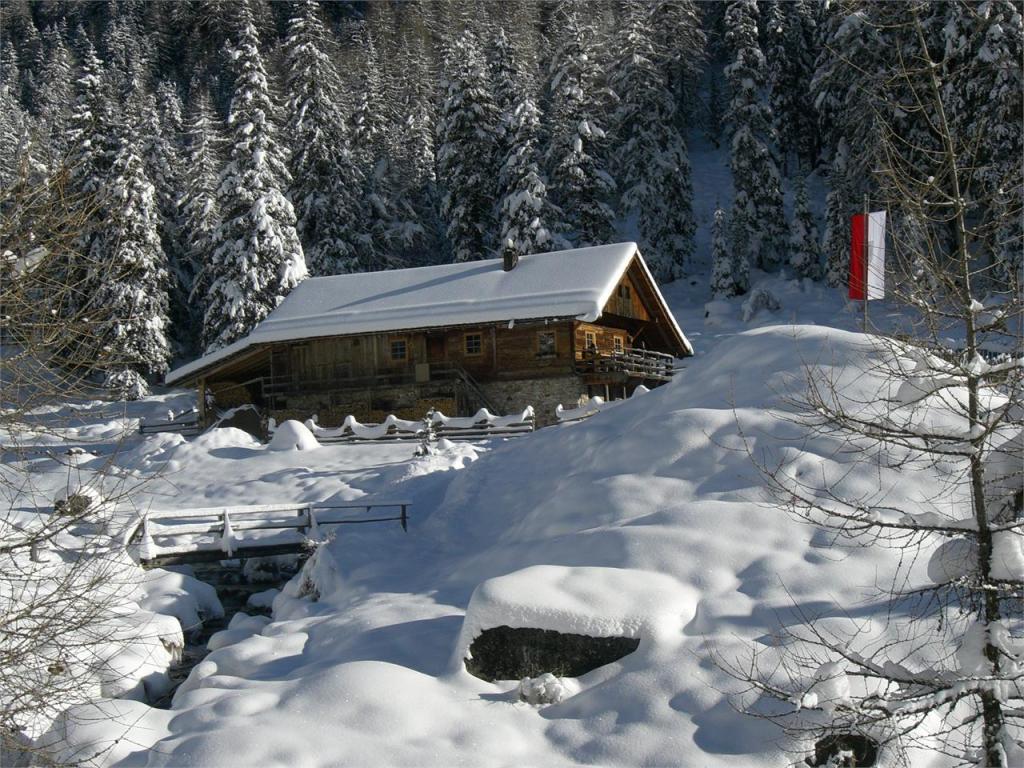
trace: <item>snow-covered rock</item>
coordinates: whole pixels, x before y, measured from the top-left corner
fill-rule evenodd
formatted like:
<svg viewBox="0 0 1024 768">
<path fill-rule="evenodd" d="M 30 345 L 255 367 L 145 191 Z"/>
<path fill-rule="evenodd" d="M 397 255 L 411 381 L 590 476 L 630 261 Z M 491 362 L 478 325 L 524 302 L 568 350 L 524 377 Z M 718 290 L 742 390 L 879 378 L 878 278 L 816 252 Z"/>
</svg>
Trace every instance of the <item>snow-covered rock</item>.
<svg viewBox="0 0 1024 768">
<path fill-rule="evenodd" d="M 538 565 L 485 581 L 474 590 L 459 637 L 455 661 L 459 665 L 468 656 L 471 643 L 483 630 L 494 627 L 534 628 L 587 636 L 639 638 L 642 642 L 670 641 L 693 616 L 697 598 L 692 590 L 666 574 L 632 569 Z"/>
</svg>

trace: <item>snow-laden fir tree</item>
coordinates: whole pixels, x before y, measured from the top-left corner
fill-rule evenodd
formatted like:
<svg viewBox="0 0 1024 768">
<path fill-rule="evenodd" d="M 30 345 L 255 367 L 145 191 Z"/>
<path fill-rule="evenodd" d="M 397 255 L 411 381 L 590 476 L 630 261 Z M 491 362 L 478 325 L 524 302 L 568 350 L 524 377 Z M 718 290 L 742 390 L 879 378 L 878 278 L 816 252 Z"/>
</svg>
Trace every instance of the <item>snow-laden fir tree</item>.
<svg viewBox="0 0 1024 768">
<path fill-rule="evenodd" d="M 685 131 L 698 113 L 698 99 L 697 92 L 703 68 L 706 44 L 706 35 L 702 25 L 698 4 L 692 0 L 656 0 L 648 5 L 654 46 L 658 54 L 657 59 L 665 76 L 666 84 L 673 96 L 676 108 L 676 122 L 679 131 Z"/>
<path fill-rule="evenodd" d="M 358 28 L 355 40 L 358 58 L 354 71 L 358 77 L 358 99 L 349 120 L 349 134 L 353 155 L 364 182 L 362 192 L 358 233 L 359 243 L 358 254 L 348 262 L 348 271 L 373 271 L 399 265 L 393 260 L 392 233 L 395 221 L 394 198 L 396 183 L 391 162 L 399 135 L 391 129 L 396 122 L 385 70 L 385 57 L 378 48 L 376 34 L 386 28 L 380 18 L 388 15 L 385 8 L 374 6 L 376 25 L 363 24 Z"/>
<path fill-rule="evenodd" d="M 396 54 L 397 59 L 396 70 L 405 74 L 394 90 L 398 105 L 395 111 L 397 122 L 393 129 L 396 140 L 391 142 L 389 165 L 393 182 L 394 220 L 390 237 L 392 247 L 406 263 L 416 265 L 446 261 L 444 227 L 441 221 L 436 181 L 435 125 L 437 104 L 431 60 L 421 32 L 414 26 L 405 36 Z M 408 12 L 422 14 L 422 9 L 416 6 Z M 425 21 L 417 15 L 416 21 L 421 24 Z"/>
<path fill-rule="evenodd" d="M 835 150 L 829 173 L 829 191 L 826 198 L 825 225 L 822 248 L 825 260 L 824 278 L 827 285 L 838 288 L 848 282 L 851 227 L 850 219 L 854 212 L 855 203 L 850 194 L 847 178 L 847 161 L 848 151 L 844 139 Z"/>
<path fill-rule="evenodd" d="M 846 177 L 851 184 L 848 193 L 854 198 L 866 192 L 874 162 L 870 152 L 879 145 L 876 129 L 875 107 L 867 97 L 876 82 L 883 78 L 886 63 L 893 60 L 894 50 L 886 41 L 884 31 L 869 23 L 868 14 L 871 6 L 849 3 L 835 3 L 824 7 L 820 33 L 822 45 L 815 62 L 810 88 L 826 158 L 830 159 L 842 141 L 848 149 L 845 159 Z"/>
<path fill-rule="evenodd" d="M 731 137 L 731 153 L 730 162 L 735 193 L 732 218 L 735 249 L 745 243 L 748 250 L 744 255 L 753 266 L 765 269 L 776 268 L 786 260 L 786 231 L 781 178 L 772 150 L 771 113 L 762 96 L 765 59 L 758 45 L 757 8 L 755 0 L 731 0 L 726 11 L 727 40 L 731 53 L 731 62 L 725 70 L 730 92 L 730 98 L 727 121 Z M 737 228 L 743 226 L 749 229 L 743 236 L 735 237 Z"/>
<path fill-rule="evenodd" d="M 74 63 L 67 44 L 64 24 L 52 24 L 44 33 L 43 37 L 46 50 L 46 59 L 38 81 L 38 105 L 40 125 L 44 131 L 48 145 L 46 149 L 51 158 L 50 165 L 56 167 L 62 163 L 68 150 L 67 135 L 68 110 L 71 103 L 74 81 Z"/>
<path fill-rule="evenodd" d="M 102 195 L 113 158 L 119 148 L 115 143 L 118 133 L 108 88 L 104 78 L 103 65 L 87 37 L 83 45 L 83 56 L 75 85 L 76 97 L 68 123 L 68 189 L 70 197 L 78 211 L 78 247 L 67 251 L 65 257 L 58 260 L 55 279 L 58 306 L 50 308 L 60 318 L 78 317 L 81 309 L 90 301 L 89 263 L 95 242 L 106 226 Z M 77 349 L 72 353 L 78 357 Z"/>
<path fill-rule="evenodd" d="M 606 138 L 602 122 L 602 72 L 597 55 L 597 35 L 589 23 L 591 11 L 585 3 L 567 0 L 558 7 L 555 16 L 558 20 L 547 80 L 547 103 L 546 122 L 548 144 L 545 161 L 553 201 L 563 212 L 566 229 L 562 232 L 577 246 L 603 244 L 615 239 L 614 213 L 609 203 L 616 189 L 615 180 L 601 162 L 602 146 Z"/>
<path fill-rule="evenodd" d="M 773 126 L 783 161 L 788 173 L 791 156 L 806 168 L 812 168 L 816 160 L 818 144 L 816 118 L 810 95 L 810 86 L 816 55 L 817 30 L 813 6 L 806 0 L 793 0 L 789 2 L 774 2 L 768 6 L 769 19 L 764 33 L 770 45 L 765 52 L 769 72 L 768 79 L 769 101 L 774 122 Z"/>
<path fill-rule="evenodd" d="M 494 228 L 493 193 L 497 164 L 495 156 L 495 132 L 499 117 L 486 67 L 477 39 L 472 33 L 466 32 L 449 43 L 446 53 L 445 79 L 442 83 L 445 95 L 438 123 L 438 144 L 437 151 L 438 181 L 442 188 L 441 213 L 445 222 L 455 261 L 467 261 L 489 257 L 494 250 Z"/>
<path fill-rule="evenodd" d="M 817 227 L 809 204 L 806 177 L 800 174 L 795 181 L 795 195 L 793 219 L 790 228 L 790 244 L 789 248 L 790 266 L 797 277 L 817 279 L 820 275 L 821 249 L 819 243 Z"/>
<path fill-rule="evenodd" d="M 32 119 L 22 108 L 19 97 L 15 91 L 18 81 L 17 76 L 0 82 L 0 189 L 8 190 L 21 177 L 28 147 L 31 143 Z"/>
<path fill-rule="evenodd" d="M 994 278 L 1005 286 L 1007 276 L 1020 268 L 1024 221 L 1012 215 L 1014 198 L 1020 206 L 1019 191 L 1023 183 L 1021 158 L 1024 154 L 1024 81 L 1022 72 L 1024 27 L 1020 5 L 1006 0 L 992 0 L 985 3 L 950 2 L 944 5 L 944 95 L 949 104 L 949 119 L 957 134 L 977 136 L 981 161 L 972 175 L 971 194 L 991 201 L 995 205 L 976 213 L 1001 222 L 1002 237 L 994 255 Z"/>
<path fill-rule="evenodd" d="M 660 281 L 670 281 L 682 276 L 693 253 L 696 227 L 692 209 L 692 181 L 686 145 L 676 126 L 675 101 L 664 80 L 664 67 L 659 64 L 646 4 L 635 3 L 628 6 L 627 27 L 621 54 L 611 74 L 611 85 L 618 96 L 618 106 L 613 119 L 618 146 L 616 164 L 623 211 L 635 215 L 642 249 L 654 275 Z"/>
<path fill-rule="evenodd" d="M 207 293 L 203 327 L 203 346 L 210 351 L 241 338 L 278 305 L 292 288 L 308 275 L 302 249 L 295 227 L 295 213 L 283 192 L 290 180 L 277 140 L 273 117 L 273 103 L 254 22 L 245 7 L 237 42 L 230 52 L 236 73 L 234 88 L 228 114 L 229 160 L 219 176 L 216 201 L 223 219 L 212 235 L 212 252 L 207 270 L 209 288 Z"/>
<path fill-rule="evenodd" d="M 286 129 L 292 149 L 288 165 L 292 181 L 288 194 L 295 209 L 297 226 L 310 272 L 316 276 L 350 272 L 359 255 L 360 244 L 358 228 L 361 220 L 361 194 L 365 180 L 352 155 L 342 117 L 337 109 L 339 81 L 334 64 L 328 53 L 327 39 L 315 3 L 310 0 L 299 7 L 290 21 L 284 47 L 288 101 L 286 107 Z"/>
<path fill-rule="evenodd" d="M 198 79 L 193 79 L 189 92 L 190 107 L 183 128 L 185 143 L 183 152 L 184 162 L 184 182 L 178 201 L 178 217 L 183 259 L 178 265 L 177 279 L 182 288 L 187 288 L 189 338 L 199 339 L 206 296 L 210 285 L 208 267 L 213 249 L 213 237 L 221 219 L 217 199 L 218 176 L 223 163 L 219 149 L 221 141 L 217 123 L 212 113 L 209 94 Z"/>
<path fill-rule="evenodd" d="M 718 299 L 727 298 L 745 293 L 748 276 L 737 271 L 741 265 L 734 261 L 728 239 L 726 213 L 720 206 L 716 206 L 712 226 L 710 287 L 713 298 Z"/>
<path fill-rule="evenodd" d="M 568 246 L 563 239 L 552 234 L 550 227 L 558 218 L 559 213 L 548 200 L 547 185 L 541 170 L 540 139 L 541 112 L 527 89 L 516 54 L 503 30 L 498 30 L 493 46 L 495 90 L 500 111 L 498 145 L 502 153 L 498 179 L 497 204 L 502 251 L 511 250 L 520 255 L 548 251 Z"/>
<path fill-rule="evenodd" d="M 86 306 L 92 324 L 97 366 L 106 373 L 105 385 L 115 396 L 135 400 L 149 393 L 145 379 L 167 371 L 170 354 L 168 330 L 167 268 L 158 230 L 159 217 L 154 186 L 146 178 L 144 163 L 136 143 L 135 126 L 127 126 L 101 192 L 106 221 L 102 232 L 92 244 L 89 279 L 92 291 Z"/>
</svg>

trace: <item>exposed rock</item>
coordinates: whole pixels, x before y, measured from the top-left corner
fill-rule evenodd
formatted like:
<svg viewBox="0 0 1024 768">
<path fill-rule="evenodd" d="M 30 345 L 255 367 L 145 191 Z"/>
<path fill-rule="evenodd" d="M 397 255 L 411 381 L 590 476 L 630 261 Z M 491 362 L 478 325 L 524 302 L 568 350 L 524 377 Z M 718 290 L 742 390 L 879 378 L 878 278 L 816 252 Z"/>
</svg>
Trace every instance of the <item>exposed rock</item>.
<svg viewBox="0 0 1024 768">
<path fill-rule="evenodd" d="M 518 680 L 535 677 L 548 673 L 560 677 L 576 677 L 622 658 L 635 650 L 639 644 L 639 638 L 617 637 L 596 637 L 532 628 L 515 628 L 501 626 L 484 630 L 470 645 L 470 657 L 464 661 L 468 672 L 486 681 L 505 680 Z"/>
</svg>

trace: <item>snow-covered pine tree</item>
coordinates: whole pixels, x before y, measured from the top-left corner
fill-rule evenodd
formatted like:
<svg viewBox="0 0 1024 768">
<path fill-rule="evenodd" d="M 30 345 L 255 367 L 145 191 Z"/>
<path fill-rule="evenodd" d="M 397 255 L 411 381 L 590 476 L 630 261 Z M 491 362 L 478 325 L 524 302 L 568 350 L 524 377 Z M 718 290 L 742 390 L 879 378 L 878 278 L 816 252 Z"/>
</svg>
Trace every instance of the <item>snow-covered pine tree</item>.
<svg viewBox="0 0 1024 768">
<path fill-rule="evenodd" d="M 356 165 L 364 180 L 358 229 L 359 247 L 357 257 L 348 260 L 347 271 L 372 271 L 394 266 L 391 242 L 392 228 L 394 224 L 393 195 L 394 180 L 390 160 L 397 134 L 390 130 L 395 121 L 389 94 L 384 58 L 377 47 L 376 32 L 386 27 L 379 18 L 387 9 L 374 7 L 377 23 L 372 26 L 364 23 L 358 28 L 355 39 L 357 53 L 358 99 L 349 120 L 349 137 Z"/>
<path fill-rule="evenodd" d="M 686 145 L 676 126 L 675 101 L 664 80 L 664 68 L 657 59 L 647 4 L 635 3 L 627 6 L 626 32 L 622 52 L 612 71 L 610 83 L 618 97 L 618 107 L 613 118 L 618 146 L 616 161 L 623 211 L 636 215 L 641 246 L 655 277 L 661 281 L 670 281 L 682 276 L 693 253 L 695 226 L 692 209 L 692 185 Z"/>
<path fill-rule="evenodd" d="M 994 271 L 997 282 L 1006 286 L 1009 274 L 1020 269 L 1024 222 L 1019 215 L 1013 216 L 1013 199 L 1019 212 L 1022 178 L 1021 158 L 1024 154 L 1024 76 L 1022 70 L 1024 31 L 1020 5 L 1009 0 L 993 0 L 985 3 L 952 2 L 945 4 L 943 34 L 945 44 L 944 71 L 944 95 L 949 104 L 949 118 L 956 134 L 977 136 L 981 161 L 972 176 L 972 196 L 987 199 L 995 203 L 990 209 L 979 212 L 985 218 L 1001 222 L 1000 246 L 994 254 Z"/>
<path fill-rule="evenodd" d="M 847 283 L 849 271 L 850 226 L 850 218 L 853 214 L 854 202 L 849 192 L 849 185 L 847 181 L 847 161 L 848 151 L 844 139 L 835 150 L 829 174 L 829 191 L 826 198 L 825 227 L 822 250 L 825 258 L 825 270 L 824 277 L 826 284 L 832 287 L 840 287 Z"/>
<path fill-rule="evenodd" d="M 495 133 L 499 117 L 485 63 L 476 36 L 467 31 L 449 43 L 445 55 L 444 101 L 438 124 L 438 146 L 437 151 L 438 181 L 442 188 L 441 213 L 446 222 L 448 238 L 456 261 L 467 261 L 489 257 L 494 250 L 494 234 L 493 185 L 496 174 Z"/>
<path fill-rule="evenodd" d="M 397 140 L 391 142 L 389 165 L 394 186 L 393 195 L 395 216 L 390 239 L 393 248 L 405 262 L 418 265 L 447 261 L 444 230 L 439 213 L 439 203 L 436 181 L 435 127 L 437 100 L 432 63 L 423 39 L 425 21 L 422 7 L 411 6 L 403 17 L 408 25 L 396 55 L 396 70 L 404 74 L 394 90 L 398 105 L 395 111 L 397 121 L 392 131 Z"/>
<path fill-rule="evenodd" d="M 790 265 L 797 277 L 817 279 L 820 275 L 821 249 L 819 243 L 817 227 L 809 203 L 806 178 L 803 174 L 796 176 L 794 211 L 792 223 L 790 227 Z"/>
<path fill-rule="evenodd" d="M 54 24 L 47 28 L 43 36 L 46 52 L 46 59 L 39 77 L 37 92 L 39 120 L 46 137 L 46 152 L 52 158 L 49 165 L 56 167 L 62 163 L 68 150 L 67 137 L 68 108 L 72 101 L 73 77 L 73 60 L 67 44 L 64 24 Z"/>
<path fill-rule="evenodd" d="M 726 213 L 720 206 L 716 206 L 712 226 L 710 287 L 713 298 L 718 299 L 727 298 L 738 295 L 742 292 L 739 288 L 744 279 L 736 273 L 736 268 L 727 239 L 727 228 Z"/>
<path fill-rule="evenodd" d="M 123 99 L 140 91 L 144 86 L 148 87 L 151 51 L 133 14 L 126 8 L 118 10 L 119 6 L 115 5 L 111 7 L 115 15 L 107 28 L 102 43 L 106 52 L 105 57 L 107 64 L 106 73 L 112 92 L 117 94 Z"/>
<path fill-rule="evenodd" d="M 212 113 L 209 94 L 198 79 L 194 77 L 189 90 L 190 111 L 184 127 L 185 139 L 184 185 L 178 203 L 185 258 L 180 267 L 179 282 L 189 287 L 189 305 L 191 309 L 191 326 L 201 326 L 204 300 L 210 285 L 208 266 L 213 248 L 213 235 L 220 222 L 220 212 L 217 201 L 218 174 L 222 165 L 219 149 L 221 141 L 216 121 Z"/>
<path fill-rule="evenodd" d="M 874 109 L 867 96 L 876 81 L 882 77 L 887 62 L 891 63 L 893 54 L 884 38 L 883 30 L 869 23 L 867 5 L 834 3 L 824 7 L 820 32 L 822 44 L 815 62 L 810 88 L 825 156 L 830 159 L 842 140 L 847 146 L 846 178 L 864 180 L 848 191 L 854 197 L 864 192 L 873 164 L 869 149 L 879 145 L 874 126 Z M 859 148 L 855 153 L 849 148 Z"/>
<path fill-rule="evenodd" d="M 290 180 L 276 136 L 271 95 L 255 26 L 247 6 L 243 6 L 238 42 L 229 50 L 236 74 L 228 116 L 230 157 L 218 179 L 217 202 L 223 219 L 213 234 L 213 250 L 208 267 L 209 284 L 203 326 L 203 346 L 209 351 L 222 347 L 245 335 L 274 308 L 294 286 L 308 275 L 303 252 L 295 227 L 295 212 L 283 192 Z"/>
<path fill-rule="evenodd" d="M 53 308 L 61 318 L 78 317 L 81 309 L 90 301 L 90 283 L 87 276 L 89 270 L 87 254 L 93 253 L 94 244 L 106 225 L 102 200 L 102 194 L 117 146 L 117 129 L 102 63 L 96 55 L 90 41 L 86 38 L 82 47 L 83 55 L 76 82 L 76 98 L 68 124 L 68 190 L 79 217 L 77 248 L 68 250 L 65 258 L 59 259 L 54 283 L 57 287 L 59 306 Z M 77 349 L 72 355 L 78 357 Z"/>
<path fill-rule="evenodd" d="M 177 261 L 176 254 L 179 244 L 177 201 L 183 184 L 179 171 L 181 167 L 177 134 L 168 134 L 154 94 L 143 95 L 139 109 L 142 114 L 130 116 L 139 120 L 139 127 L 141 132 L 139 148 L 145 165 L 146 175 L 156 191 L 156 198 L 162 246 L 170 261 Z"/>
<path fill-rule="evenodd" d="M 498 180 L 497 204 L 502 250 L 512 250 L 519 255 L 548 251 L 567 246 L 564 240 L 553 236 L 549 228 L 559 215 L 548 199 L 546 182 L 540 168 L 540 112 L 525 83 L 519 60 L 504 31 L 499 29 L 492 45 L 494 65 L 492 69 L 497 103 L 500 113 L 497 135 L 501 161 Z"/>
<path fill-rule="evenodd" d="M 762 96 L 765 59 L 758 45 L 757 8 L 755 0 L 731 0 L 726 10 L 727 42 L 731 50 L 732 60 L 725 70 L 730 90 L 730 99 L 727 121 L 731 135 L 731 165 L 735 195 L 732 218 L 734 250 L 746 246 L 747 252 L 735 255 L 747 258 L 751 264 L 763 269 L 772 269 L 785 262 L 787 243 L 781 179 L 771 148 L 771 113 Z M 741 236 L 737 232 L 738 227 L 745 227 L 749 230 Z"/>
<path fill-rule="evenodd" d="M 25 151 L 28 147 L 32 125 L 31 117 L 23 110 L 17 93 L 18 85 L 18 78 L 14 76 L 0 83 L 0 189 L 9 190 L 21 176 L 22 167 L 25 160 Z"/>
<path fill-rule="evenodd" d="M 92 289 L 86 307 L 93 325 L 97 367 L 106 373 L 105 386 L 117 396 L 126 399 L 136 399 L 149 393 L 144 377 L 162 374 L 167 370 L 170 353 L 168 338 L 168 309 L 166 261 L 160 243 L 155 189 L 146 177 L 145 166 L 136 142 L 137 127 L 128 125 L 101 191 L 106 224 L 90 250 L 90 282 Z"/>
<path fill-rule="evenodd" d="M 701 21 L 699 9 L 693 0 L 657 0 L 649 4 L 650 22 L 657 59 L 666 78 L 666 84 L 675 99 L 677 128 L 683 132 L 691 124 L 697 112 L 697 91 L 705 59 L 706 37 Z"/>
<path fill-rule="evenodd" d="M 293 148 L 288 162 L 292 181 L 288 194 L 296 211 L 297 227 L 311 274 L 328 275 L 350 272 L 360 255 L 359 227 L 364 179 L 353 157 L 341 116 L 337 110 L 339 79 L 332 59 L 328 54 L 328 41 L 314 1 L 306 0 L 290 20 L 284 47 L 288 101 L 286 107 L 287 133 Z"/>
<path fill-rule="evenodd" d="M 751 262 L 748 255 L 750 251 L 749 240 L 751 233 L 751 228 L 746 218 L 749 214 L 745 208 L 733 206 L 732 219 L 729 223 L 729 234 L 728 241 L 731 254 L 734 288 L 734 295 L 743 295 L 749 291 Z"/>
<path fill-rule="evenodd" d="M 810 86 L 816 53 L 816 25 L 812 8 L 806 0 L 794 0 L 783 3 L 773 1 L 768 7 L 765 35 L 769 45 L 765 52 L 769 72 L 768 81 L 769 101 L 774 122 L 773 126 L 785 168 L 788 175 L 791 157 L 806 168 L 812 168 L 816 159 L 817 147 L 817 129 L 814 111 L 810 96 Z"/>
<path fill-rule="evenodd" d="M 591 11 L 586 4 L 572 0 L 566 0 L 555 11 L 558 33 L 554 41 L 547 81 L 547 113 L 548 146 L 545 160 L 553 201 L 563 211 L 565 224 L 558 230 L 578 246 L 607 243 L 615 238 L 615 214 L 608 203 L 617 188 L 613 176 L 600 164 L 601 146 L 606 137 L 601 118 L 602 109 L 600 87 L 602 73 L 597 62 L 597 36 L 587 20 Z"/>
</svg>

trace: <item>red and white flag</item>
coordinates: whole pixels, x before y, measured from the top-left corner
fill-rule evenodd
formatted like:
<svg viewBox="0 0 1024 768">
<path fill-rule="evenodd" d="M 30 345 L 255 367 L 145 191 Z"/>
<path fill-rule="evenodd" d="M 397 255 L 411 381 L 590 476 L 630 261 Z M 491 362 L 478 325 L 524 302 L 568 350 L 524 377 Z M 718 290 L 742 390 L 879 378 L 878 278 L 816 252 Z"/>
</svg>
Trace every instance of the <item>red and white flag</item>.
<svg viewBox="0 0 1024 768">
<path fill-rule="evenodd" d="M 885 294 L 885 231 L 886 211 L 867 213 L 852 216 L 851 254 L 849 280 L 849 299 L 866 300 L 883 299 Z"/>
</svg>

